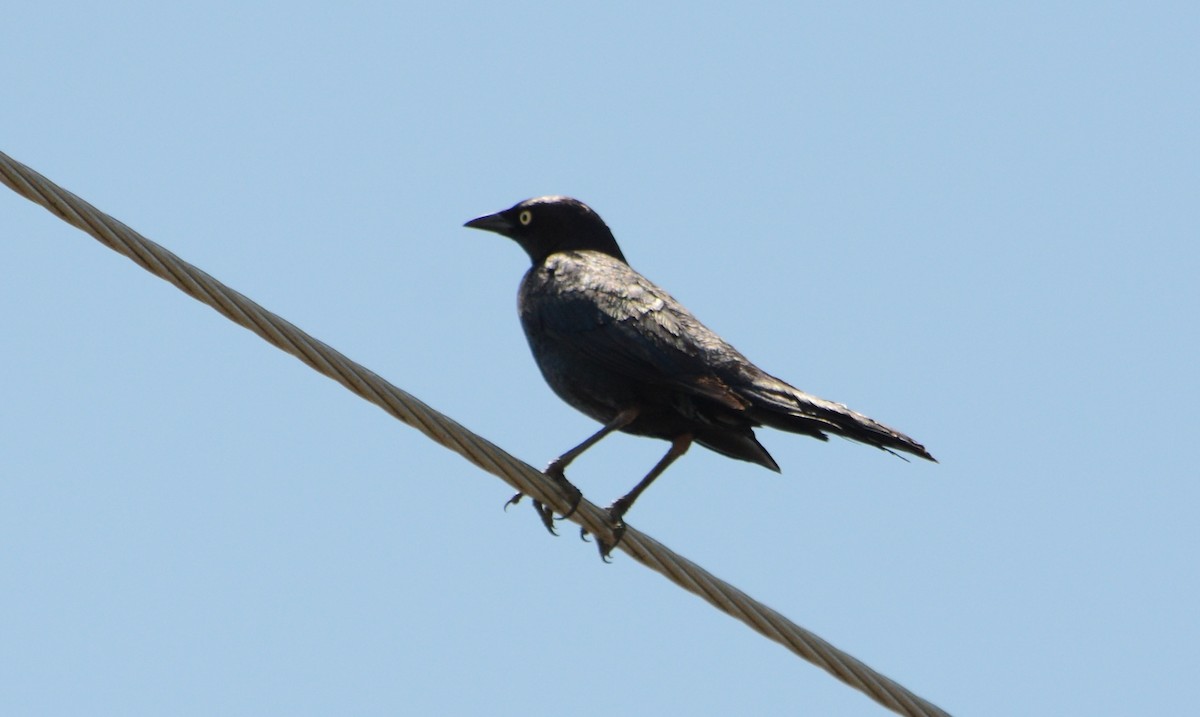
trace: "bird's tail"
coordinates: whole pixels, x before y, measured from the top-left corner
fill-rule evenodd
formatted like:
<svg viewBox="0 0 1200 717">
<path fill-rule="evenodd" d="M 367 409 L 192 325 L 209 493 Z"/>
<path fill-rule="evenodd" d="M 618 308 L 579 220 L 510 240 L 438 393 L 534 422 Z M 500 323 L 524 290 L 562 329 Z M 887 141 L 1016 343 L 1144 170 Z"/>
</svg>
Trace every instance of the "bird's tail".
<svg viewBox="0 0 1200 717">
<path fill-rule="evenodd" d="M 807 435 L 826 440 L 826 433 L 835 434 L 894 453 L 899 450 L 935 462 L 935 458 L 919 443 L 907 436 L 843 405 L 807 394 L 768 374 L 762 372 L 751 380 L 739 385 L 738 395 L 750 402 L 749 415 L 765 425 L 782 430 Z"/>
</svg>

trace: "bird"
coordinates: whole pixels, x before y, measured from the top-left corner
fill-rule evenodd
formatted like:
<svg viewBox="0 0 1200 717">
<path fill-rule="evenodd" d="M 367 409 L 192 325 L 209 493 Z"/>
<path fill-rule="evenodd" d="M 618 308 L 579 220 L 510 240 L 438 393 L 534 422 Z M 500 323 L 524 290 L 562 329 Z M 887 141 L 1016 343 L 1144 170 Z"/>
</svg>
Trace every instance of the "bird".
<svg viewBox="0 0 1200 717">
<path fill-rule="evenodd" d="M 924 446 L 902 433 L 842 405 L 808 394 L 764 371 L 702 323 L 670 294 L 631 268 L 610 229 L 592 208 L 575 198 L 554 195 L 526 199 L 504 210 L 472 219 L 464 227 L 494 232 L 515 241 L 532 261 L 518 288 L 519 318 L 535 360 L 547 384 L 563 401 L 603 425 L 597 432 L 550 462 L 544 472 L 560 483 L 573 501 L 569 517 L 583 496 L 564 476 L 567 466 L 603 438 L 616 431 L 670 441 L 668 451 L 632 489 L 607 507 L 615 541 L 597 541 L 605 561 L 625 531 L 624 516 L 641 494 L 694 443 L 728 457 L 750 462 L 780 473 L 779 465 L 756 438 L 755 429 L 764 426 L 825 441 L 831 433 L 899 455 L 898 451 L 936 462 Z M 546 527 L 553 533 L 553 512 L 534 501 Z M 519 492 L 508 504 L 521 500 Z"/>
</svg>

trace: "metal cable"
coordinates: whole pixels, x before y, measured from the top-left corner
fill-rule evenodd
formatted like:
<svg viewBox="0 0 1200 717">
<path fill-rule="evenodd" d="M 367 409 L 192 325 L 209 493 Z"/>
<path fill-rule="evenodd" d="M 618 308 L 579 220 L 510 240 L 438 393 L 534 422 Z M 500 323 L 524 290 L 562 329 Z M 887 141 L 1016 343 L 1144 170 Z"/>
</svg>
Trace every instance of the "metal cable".
<svg viewBox="0 0 1200 717">
<path fill-rule="evenodd" d="M 15 192 L 44 207 L 161 278 L 327 376 L 490 473 L 496 475 L 517 490 L 553 507 L 560 515 L 569 508 L 569 500 L 553 480 L 321 342 L 69 192 L 57 186 L 38 173 L 0 152 L 0 179 Z M 923 699 L 674 552 L 629 525 L 618 547 L 631 557 L 819 667 L 899 714 L 917 716 L 948 715 L 945 711 Z M 604 510 L 584 499 L 571 520 L 610 542 L 614 537 Z"/>
</svg>

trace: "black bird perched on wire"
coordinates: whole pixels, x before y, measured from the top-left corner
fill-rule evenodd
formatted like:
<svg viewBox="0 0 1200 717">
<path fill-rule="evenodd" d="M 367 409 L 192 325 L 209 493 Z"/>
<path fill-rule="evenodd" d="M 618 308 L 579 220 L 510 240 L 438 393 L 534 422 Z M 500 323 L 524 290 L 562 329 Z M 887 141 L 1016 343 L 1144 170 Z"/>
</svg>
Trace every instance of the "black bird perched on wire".
<svg viewBox="0 0 1200 717">
<path fill-rule="evenodd" d="M 807 394 L 761 370 L 704 325 L 670 295 L 630 267 L 609 228 L 589 206 L 571 197 L 549 196 L 525 200 L 504 211 L 470 220 L 465 226 L 499 233 L 518 242 L 533 262 L 521 283 L 518 296 L 519 316 L 535 359 L 547 383 L 561 399 L 604 425 L 598 432 L 551 462 L 546 470 L 578 501 L 581 493 L 567 482 L 563 471 L 575 458 L 614 430 L 671 441 L 668 452 L 633 489 L 608 507 L 618 541 L 624 526 L 622 517 L 642 492 L 694 442 L 719 453 L 779 471 L 779 466 L 757 440 L 753 429 L 764 425 L 826 441 L 829 432 L 891 452 L 901 451 L 934 461 L 922 445 L 907 436 L 842 405 Z M 545 524 L 553 531 L 550 509 L 536 505 Z M 603 556 L 614 546 L 601 544 Z"/>
</svg>

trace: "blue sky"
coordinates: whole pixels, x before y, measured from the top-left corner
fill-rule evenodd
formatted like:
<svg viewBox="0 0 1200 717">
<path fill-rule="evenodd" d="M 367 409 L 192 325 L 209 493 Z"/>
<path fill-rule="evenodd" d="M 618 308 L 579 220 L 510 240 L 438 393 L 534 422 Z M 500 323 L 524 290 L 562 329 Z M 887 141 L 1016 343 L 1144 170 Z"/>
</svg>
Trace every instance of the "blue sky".
<svg viewBox="0 0 1200 717">
<path fill-rule="evenodd" d="M 783 475 L 694 449 L 639 501 L 630 522 L 953 714 L 1173 714 L 1191 709 L 1200 640 L 1195 432 L 1200 181 L 1199 10 L 1191 3 L 1074 3 L 797 5 L 483 4 L 310 6 L 211 2 L 202 6 L 29 4 L 6 14 L 1 149 L 538 467 L 595 429 L 542 384 L 519 329 L 513 296 L 528 259 L 514 244 L 460 224 L 534 194 L 578 195 L 608 220 L 632 263 L 765 369 L 819 396 L 843 402 L 923 441 L 942 464 L 907 463 L 858 445 L 761 431 Z M 882 714 L 873 702 L 622 556 L 606 566 L 569 530 L 552 540 L 527 508 L 502 512 L 509 488 L 14 194 L 0 191 L 0 308 L 7 349 L 0 353 L 0 712 L 7 714 L 582 714 L 739 713 Z M 620 435 L 589 451 L 569 475 L 601 505 L 628 489 L 667 445 Z"/>
</svg>

